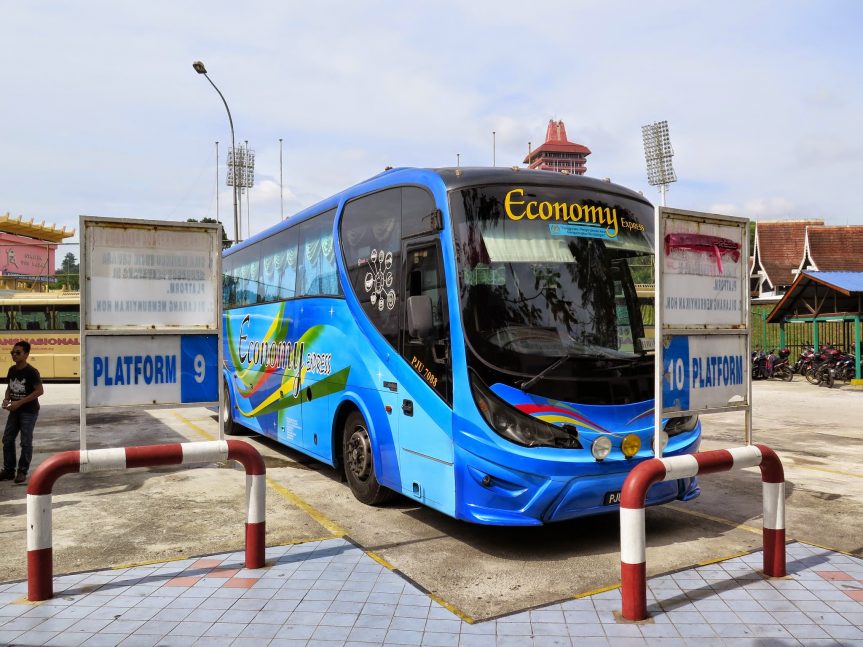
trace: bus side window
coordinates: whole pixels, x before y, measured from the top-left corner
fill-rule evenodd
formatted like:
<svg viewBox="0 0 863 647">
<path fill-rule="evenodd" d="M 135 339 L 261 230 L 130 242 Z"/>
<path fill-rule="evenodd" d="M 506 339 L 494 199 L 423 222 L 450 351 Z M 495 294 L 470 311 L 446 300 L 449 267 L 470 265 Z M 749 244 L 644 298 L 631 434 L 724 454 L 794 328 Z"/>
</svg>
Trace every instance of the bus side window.
<svg viewBox="0 0 863 647">
<path fill-rule="evenodd" d="M 398 348 L 399 330 L 399 312 L 401 295 L 401 188 L 382 190 L 353 200 L 346 204 L 340 227 L 340 238 L 350 286 L 370 321 L 393 348 Z"/>
<path fill-rule="evenodd" d="M 56 328 L 64 330 L 79 330 L 79 309 L 73 306 L 58 306 L 55 313 L 56 317 Z"/>
<path fill-rule="evenodd" d="M 299 296 L 328 295 L 339 295 L 340 291 L 335 262 L 335 251 L 332 235 L 333 222 L 335 214 L 335 208 L 300 224 Z"/>
<path fill-rule="evenodd" d="M 44 330 L 48 329 L 48 313 L 47 306 L 42 305 L 40 306 L 22 306 L 18 314 L 18 325 L 19 329 L 32 330 Z"/>
</svg>

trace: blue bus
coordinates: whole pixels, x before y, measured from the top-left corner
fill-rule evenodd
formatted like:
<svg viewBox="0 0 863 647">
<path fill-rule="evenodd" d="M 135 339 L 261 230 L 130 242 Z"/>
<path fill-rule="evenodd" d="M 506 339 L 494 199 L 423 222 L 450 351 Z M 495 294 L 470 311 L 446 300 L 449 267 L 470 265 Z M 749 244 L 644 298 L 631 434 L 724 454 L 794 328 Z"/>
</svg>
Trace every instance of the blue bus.
<svg viewBox="0 0 863 647">
<path fill-rule="evenodd" d="M 609 182 L 563 174 L 514 168 L 390 169 L 329 198 L 226 251 L 223 262 L 225 383 L 230 403 L 223 410 L 226 433 L 250 429 L 342 470 L 355 497 L 366 504 L 380 504 L 398 493 L 453 517 L 480 524 L 534 525 L 617 510 L 622 483 L 634 464 L 653 456 L 653 336 L 645 327 L 635 285 L 651 281 L 654 210 L 642 195 Z M 697 416 L 665 419 L 662 435 L 665 456 L 696 452 L 702 435 Z M 695 477 L 655 484 L 648 494 L 649 506 L 700 494 Z"/>
</svg>

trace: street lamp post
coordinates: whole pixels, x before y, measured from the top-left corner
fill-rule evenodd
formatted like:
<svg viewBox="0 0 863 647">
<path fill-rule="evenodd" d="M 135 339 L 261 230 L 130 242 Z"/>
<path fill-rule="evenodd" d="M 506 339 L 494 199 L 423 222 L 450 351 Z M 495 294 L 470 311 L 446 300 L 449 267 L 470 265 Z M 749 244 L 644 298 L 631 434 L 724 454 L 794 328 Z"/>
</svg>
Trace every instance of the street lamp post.
<svg viewBox="0 0 863 647">
<path fill-rule="evenodd" d="M 236 156 L 234 128 L 230 110 L 224 96 L 218 88 L 209 77 L 206 69 L 204 65 L 200 60 L 193 62 L 193 69 L 199 74 L 203 75 L 217 92 L 222 100 L 228 114 L 232 143 L 231 149 L 232 155 Z M 234 243 L 239 243 L 239 218 L 238 213 L 237 190 L 236 182 L 232 181 L 233 197 L 234 229 Z M 232 174 L 236 175 L 236 164 L 233 168 Z M 237 180 L 234 176 L 233 180 Z"/>
</svg>

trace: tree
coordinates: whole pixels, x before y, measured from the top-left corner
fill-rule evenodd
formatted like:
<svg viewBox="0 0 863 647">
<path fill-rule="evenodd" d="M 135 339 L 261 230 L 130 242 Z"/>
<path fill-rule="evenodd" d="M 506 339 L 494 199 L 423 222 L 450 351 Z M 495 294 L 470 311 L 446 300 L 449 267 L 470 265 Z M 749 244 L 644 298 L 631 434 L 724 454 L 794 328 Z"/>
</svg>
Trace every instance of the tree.
<svg viewBox="0 0 863 647">
<path fill-rule="evenodd" d="M 217 223 L 219 223 L 219 221 L 213 218 L 205 217 L 199 220 L 192 218 L 188 218 L 186 222 Z M 224 250 L 231 246 L 231 242 L 228 238 L 226 233 L 224 227 L 222 227 L 222 246 Z"/>
<path fill-rule="evenodd" d="M 57 280 L 62 283 L 65 289 L 75 290 L 79 290 L 79 265 L 73 252 L 68 252 L 64 257 L 59 268 L 57 268 L 56 275 Z"/>
</svg>

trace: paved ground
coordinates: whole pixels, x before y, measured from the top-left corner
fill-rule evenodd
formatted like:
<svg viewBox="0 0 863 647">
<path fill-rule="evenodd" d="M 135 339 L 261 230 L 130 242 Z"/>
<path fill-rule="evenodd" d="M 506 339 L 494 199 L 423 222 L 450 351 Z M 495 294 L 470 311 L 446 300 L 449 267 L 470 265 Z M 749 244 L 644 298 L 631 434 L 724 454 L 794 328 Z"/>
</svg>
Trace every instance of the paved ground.
<svg viewBox="0 0 863 647">
<path fill-rule="evenodd" d="M 268 545 L 316 546 L 314 540 L 353 542 L 365 551 L 366 560 L 383 559 L 429 592 L 429 609 L 439 604 L 475 621 L 471 627 L 488 627 L 489 622 L 508 622 L 530 608 L 554 609 L 619 582 L 619 532 L 616 514 L 533 529 L 495 529 L 464 524 L 402 499 L 382 508 L 370 508 L 357 503 L 333 469 L 256 436 L 245 438 L 263 452 L 268 468 Z M 244 508 L 243 471 L 208 467 L 195 469 L 158 468 L 63 477 L 55 488 L 54 540 L 56 573 L 63 574 L 153 560 L 161 562 L 192 555 L 212 555 L 241 549 Z M 841 551 L 863 558 L 863 489 L 860 484 L 863 455 L 863 393 L 849 389 L 821 390 L 803 382 L 755 383 L 754 439 L 774 447 L 786 465 L 788 537 L 810 545 L 830 547 L 818 559 L 839 558 Z M 660 576 L 760 547 L 760 478 L 757 469 L 710 476 L 701 483 L 705 493 L 695 501 L 647 510 L 648 574 Z M 90 417 L 90 448 L 210 439 L 218 430 L 211 413 L 203 409 L 109 412 Z M 51 385 L 37 429 L 37 464 L 52 452 L 78 448 L 77 385 Z M 9 549 L 0 553 L 0 581 L 24 579 L 24 488 L 3 482 L 0 486 L 0 535 Z M 740 445 L 742 440 L 741 414 L 704 416 L 704 448 Z M 859 617 L 843 615 L 841 621 L 860 626 Z M 772 645 L 796 644 L 773 637 Z M 851 594 L 860 581 L 847 581 Z M 594 601 L 617 592 L 588 596 Z M 797 614 L 801 622 L 815 619 Z M 7 593 L 20 600 L 14 588 Z"/>
<path fill-rule="evenodd" d="M 245 571 L 241 553 L 64 576 L 55 579 L 55 599 L 41 603 L 25 602 L 26 583 L 0 585 L 0 643 L 19 646 L 58 645 L 227 645 L 317 647 L 389 645 L 550 647 L 596 645 L 734 645 L 792 646 L 863 645 L 863 560 L 799 543 L 788 545 L 788 578 L 764 579 L 760 574 L 761 552 L 648 580 L 649 620 L 635 624 L 619 619 L 620 591 L 609 591 L 482 622 L 465 621 L 419 588 L 347 541 L 338 539 L 268 549 L 266 568 Z"/>
</svg>

